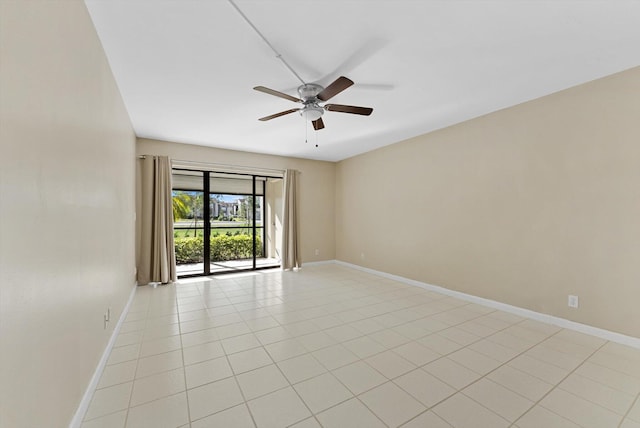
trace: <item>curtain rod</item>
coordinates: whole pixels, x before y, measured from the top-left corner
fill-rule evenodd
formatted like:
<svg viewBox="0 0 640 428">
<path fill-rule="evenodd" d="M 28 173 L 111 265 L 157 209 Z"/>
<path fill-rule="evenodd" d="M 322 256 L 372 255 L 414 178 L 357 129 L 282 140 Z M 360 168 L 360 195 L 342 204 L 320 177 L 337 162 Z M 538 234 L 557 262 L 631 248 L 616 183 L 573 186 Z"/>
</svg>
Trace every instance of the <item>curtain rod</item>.
<svg viewBox="0 0 640 428">
<path fill-rule="evenodd" d="M 175 167 L 183 166 L 200 167 L 207 169 L 212 169 L 219 168 L 228 171 L 237 171 L 249 173 L 254 172 L 258 172 L 284 174 L 285 170 L 283 169 L 276 169 L 260 167 L 243 166 L 218 163 L 213 163 L 193 161 L 183 160 L 171 159 L 172 166 Z M 137 159 L 144 159 L 148 156 L 155 156 L 153 155 L 138 155 Z M 300 175 L 301 171 L 296 170 Z"/>
</svg>

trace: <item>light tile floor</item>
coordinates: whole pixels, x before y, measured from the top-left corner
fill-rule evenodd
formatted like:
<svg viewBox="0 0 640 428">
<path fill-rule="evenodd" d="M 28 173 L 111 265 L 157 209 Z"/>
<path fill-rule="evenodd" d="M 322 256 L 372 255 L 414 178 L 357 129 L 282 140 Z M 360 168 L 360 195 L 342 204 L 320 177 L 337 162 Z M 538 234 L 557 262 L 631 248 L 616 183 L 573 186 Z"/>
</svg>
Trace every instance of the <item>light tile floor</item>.
<svg viewBox="0 0 640 428">
<path fill-rule="evenodd" d="M 338 265 L 308 266 L 298 272 L 269 271 L 189 280 L 159 288 L 139 287 L 84 420 L 83 428 L 164 427 L 295 427 L 299 428 L 322 427 L 503 427 L 534 428 L 565 427 L 640 428 L 640 350 L 527 319 Z"/>
</svg>

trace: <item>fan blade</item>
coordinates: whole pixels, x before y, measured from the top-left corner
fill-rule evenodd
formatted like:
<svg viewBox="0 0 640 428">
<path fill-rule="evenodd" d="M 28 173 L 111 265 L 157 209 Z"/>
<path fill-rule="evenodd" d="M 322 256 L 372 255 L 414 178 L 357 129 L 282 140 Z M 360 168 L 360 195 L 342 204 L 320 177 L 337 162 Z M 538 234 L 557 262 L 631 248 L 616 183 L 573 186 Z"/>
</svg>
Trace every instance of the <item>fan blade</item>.
<svg viewBox="0 0 640 428">
<path fill-rule="evenodd" d="M 258 120 L 262 121 L 266 121 L 285 115 L 298 111 L 300 109 L 291 109 L 286 111 L 285 111 L 270 115 L 270 116 L 263 117 Z"/>
<path fill-rule="evenodd" d="M 312 121 L 314 129 L 316 131 L 324 128 L 324 124 L 322 119 L 320 116 L 320 118 L 314 121 Z"/>
<path fill-rule="evenodd" d="M 341 76 L 333 82 L 317 95 L 317 98 L 322 101 L 326 101 L 343 91 L 355 83 L 348 78 Z"/>
<path fill-rule="evenodd" d="M 333 111 L 338 112 L 355 114 L 368 116 L 372 113 L 373 109 L 368 107 L 362 107 L 345 105 L 333 104 L 327 104 L 323 107 L 329 111 Z"/>
<path fill-rule="evenodd" d="M 301 102 L 301 100 L 299 99 L 284 93 L 262 86 L 257 86 L 253 88 L 254 90 L 258 91 L 279 97 L 295 102 Z"/>
</svg>

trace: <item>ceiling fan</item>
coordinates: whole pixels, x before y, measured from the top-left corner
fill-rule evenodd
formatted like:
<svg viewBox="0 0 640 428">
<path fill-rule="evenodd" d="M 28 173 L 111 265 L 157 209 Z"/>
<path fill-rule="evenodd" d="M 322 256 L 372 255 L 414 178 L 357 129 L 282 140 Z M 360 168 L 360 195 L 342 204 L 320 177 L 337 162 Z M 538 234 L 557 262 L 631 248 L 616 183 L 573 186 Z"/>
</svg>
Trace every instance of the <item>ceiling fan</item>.
<svg viewBox="0 0 640 428">
<path fill-rule="evenodd" d="M 259 121 L 266 121 L 298 111 L 304 119 L 312 122 L 313 126 L 316 131 L 324 128 L 324 124 L 322 118 L 324 111 L 331 111 L 369 116 L 372 112 L 373 108 L 336 104 L 328 104 L 320 105 L 320 103 L 325 102 L 354 84 L 353 81 L 343 76 L 341 76 L 325 88 L 320 85 L 311 83 L 305 83 L 297 88 L 299 98 L 262 86 L 257 86 L 252 89 L 272 95 L 303 104 L 302 108 L 291 109 L 260 118 Z"/>
</svg>

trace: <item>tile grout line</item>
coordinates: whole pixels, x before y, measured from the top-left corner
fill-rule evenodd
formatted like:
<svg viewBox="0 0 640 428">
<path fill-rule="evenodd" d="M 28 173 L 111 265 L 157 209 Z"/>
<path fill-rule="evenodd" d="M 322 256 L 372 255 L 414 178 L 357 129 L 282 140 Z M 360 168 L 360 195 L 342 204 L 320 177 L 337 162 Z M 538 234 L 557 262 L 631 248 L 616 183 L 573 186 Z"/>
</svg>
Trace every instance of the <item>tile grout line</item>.
<svg viewBox="0 0 640 428">
<path fill-rule="evenodd" d="M 223 352 L 224 357 L 231 371 L 231 377 L 233 377 L 236 385 L 243 399 L 243 404 L 250 416 L 253 424 L 257 426 L 255 421 L 253 415 L 248 407 L 246 398 L 243 391 L 239 384 L 236 376 L 234 372 L 226 351 L 222 345 L 222 343 L 219 344 Z M 201 418 L 194 420 L 191 418 L 190 409 L 188 398 L 188 391 L 187 394 L 187 403 L 189 414 L 189 426 L 193 421 L 201 420 L 208 417 L 218 413 L 232 408 L 239 405 L 232 406 L 228 408 L 219 410 L 220 411 L 206 415 Z M 219 379 L 190 389 L 195 389 L 221 380 L 228 379 L 229 377 L 221 379 Z M 202 299 L 205 304 L 206 311 L 209 315 L 209 308 L 206 307 L 206 302 Z M 202 292 L 198 289 L 200 297 L 202 298 Z M 184 361 L 184 346 L 183 349 L 183 363 Z M 217 342 L 220 342 L 223 340 L 218 338 Z M 185 369 L 185 378 L 186 376 L 186 367 Z M 195 363 L 191 365 L 199 364 L 200 363 Z M 204 360 L 209 362 L 211 360 Z M 181 344 L 182 342 L 182 336 L 181 338 Z"/>
<path fill-rule="evenodd" d="M 243 404 L 250 416 L 255 428 L 258 426 L 256 422 L 255 417 L 248 404 L 248 401 L 243 390 L 242 389 L 237 378 L 238 374 L 236 374 L 234 370 L 230 360 L 229 361 L 229 356 L 226 352 L 223 346 L 223 352 L 225 352 L 225 357 L 230 368 L 236 385 L 243 399 Z M 254 370 L 252 370 L 243 373 L 249 373 Z M 215 412 L 211 415 L 219 413 L 220 412 Z M 220 411 L 227 410 L 224 409 Z M 259 368 L 255 368 L 257 369 L 253 369 L 256 370 Z"/>
<path fill-rule="evenodd" d="M 627 410 L 625 414 L 622 418 L 618 426 L 618 428 L 620 428 L 624 422 L 628 419 L 634 421 L 636 420 L 634 420 L 628 417 L 628 416 L 635 405 L 640 405 L 640 393 L 638 393 L 635 399 Z M 640 424 L 640 421 L 635 421 L 639 422 Z"/>
<path fill-rule="evenodd" d="M 506 365 L 511 361 L 520 356 L 546 339 L 540 341 L 535 343 L 515 356 L 501 364 L 497 367 L 470 383 L 459 389 L 454 386 L 449 384 L 435 375 L 427 372 L 449 386 L 453 388 L 456 392 L 442 399 L 426 409 L 426 410 L 413 418 L 410 421 L 429 411 L 433 411 L 434 408 L 459 392 L 487 410 L 508 422 L 511 422 L 487 407 L 483 404 L 478 402 L 464 393 L 463 390 L 485 378 L 485 377 L 502 367 Z M 470 346 L 483 340 L 489 340 L 490 337 L 501 332 L 503 332 L 511 327 L 526 321 L 526 319 L 522 319 L 516 323 L 511 324 L 495 332 L 488 336 L 479 339 L 461 348 L 443 355 L 439 358 L 419 367 L 419 369 L 433 362 L 446 357 L 463 349 L 466 349 Z M 454 363 L 458 364 L 478 374 L 480 374 L 462 364 L 458 363 L 455 360 Z M 477 351 L 474 351 L 484 356 L 493 359 L 492 357 L 483 354 Z M 439 415 L 434 411 L 437 416 L 446 421 L 446 420 Z M 407 393 L 416 399 L 418 399 L 408 392 Z M 522 396 L 514 391 L 511 392 L 515 393 L 520 396 Z M 497 312 L 495 310 L 489 313 Z M 503 386 L 506 389 L 510 389 Z"/>
<path fill-rule="evenodd" d="M 462 348 L 457 349 L 446 354 L 442 354 L 437 358 L 421 366 L 413 364 L 413 363 L 391 349 L 386 349 L 377 353 L 371 355 L 366 358 L 368 358 L 386 352 L 390 351 L 397 355 L 401 358 L 416 366 L 415 369 L 397 376 L 393 378 L 389 378 L 383 374 L 377 369 L 369 364 L 364 358 L 360 358 L 358 361 L 362 362 L 385 378 L 387 380 L 381 384 L 368 389 L 354 396 L 362 404 L 373 414 L 378 417 L 359 397 L 362 395 L 387 383 L 392 383 L 418 402 L 426 408 L 426 409 L 407 421 L 403 422 L 403 426 L 423 414 L 430 411 L 439 404 L 454 395 L 455 393 L 441 400 L 435 404 L 431 406 L 427 406 L 412 394 L 410 392 L 406 391 L 400 386 L 395 383 L 394 380 L 414 370 L 422 370 L 422 366 L 423 367 L 433 362 L 446 357 L 462 349 L 464 349 L 471 345 L 487 338 L 488 337 L 479 337 L 478 340 L 471 342 L 467 345 L 463 345 L 456 342 L 457 344 L 462 346 Z M 498 311 L 496 310 L 492 310 L 492 311 L 485 313 L 473 318 L 462 321 L 457 324 L 453 324 L 449 326 L 445 329 L 439 330 L 442 331 L 456 327 L 469 321 L 483 317 Z M 517 323 L 511 324 L 507 326 L 500 330 L 495 331 L 495 332 L 491 334 L 495 334 L 507 329 L 512 326 L 524 321 L 524 318 Z M 455 389 L 456 393 L 461 392 L 461 388 L 460 390 L 452 386 L 441 380 L 439 380 Z M 422 338 L 438 333 L 438 331 L 434 331 L 436 332 L 431 332 L 426 335 L 421 337 Z M 406 338 L 410 340 L 408 343 L 417 342 L 420 338 L 416 339 Z M 458 307 L 456 307 L 448 309 L 442 312 L 435 313 L 436 314 L 447 312 L 447 311 L 457 309 Z M 418 319 L 423 319 L 431 316 L 427 316 Z M 475 381 L 470 384 L 464 387 L 465 388 L 475 382 Z M 346 385 L 342 384 L 348 389 L 350 389 Z M 461 305 L 460 308 L 467 305 Z M 386 328 L 383 330 L 387 330 L 391 328 Z M 340 379 L 336 379 L 341 383 Z M 345 368 L 346 366 L 340 366 Z M 364 336 L 369 336 L 365 334 Z M 437 353 L 437 351 L 433 351 Z M 486 409 L 490 411 L 490 409 Z M 383 424 L 387 424 L 383 422 Z M 380 345 L 384 346 L 383 344 Z"/>
<path fill-rule="evenodd" d="M 634 399 L 624 415 L 620 415 L 617 411 L 604 406 L 590 399 L 576 394 L 571 391 L 561 388 L 559 385 L 570 376 L 574 374 L 579 377 L 581 377 L 605 387 L 615 390 L 617 392 L 631 396 L 633 396 L 632 394 L 628 394 L 625 392 L 618 389 L 602 383 L 596 380 L 593 380 L 580 374 L 576 372 L 583 364 L 587 362 L 589 358 L 599 351 L 609 343 L 611 343 L 610 341 L 606 341 L 602 346 L 597 349 L 585 360 L 580 364 L 559 383 L 552 389 L 558 388 L 567 393 L 575 396 L 585 401 L 587 401 L 603 409 L 622 417 L 621 423 L 632 408 L 635 402 L 638 398 Z M 629 377 L 634 377 L 629 375 L 625 375 Z M 603 366 L 601 366 L 607 368 L 609 367 Z"/>
<path fill-rule="evenodd" d="M 578 376 L 588 380 L 599 385 L 616 391 L 616 392 L 631 396 L 635 395 L 618 388 L 604 383 L 597 379 L 594 379 L 590 377 L 580 373 L 574 373 Z M 602 368 L 608 369 L 626 377 L 633 378 L 640 382 L 640 378 L 621 372 L 613 368 L 601 365 L 595 362 L 585 360 L 580 366 L 588 362 L 592 364 L 596 365 Z M 614 410 L 608 409 L 614 412 Z M 611 343 L 610 341 L 606 343 Z"/>
<path fill-rule="evenodd" d="M 553 388 L 546 392 L 541 398 L 534 402 L 534 405 L 532 406 L 524 413 L 517 419 L 512 423 L 515 424 L 534 408 L 537 406 L 561 384 L 565 380 L 574 373 L 590 358 L 605 346 L 610 341 L 606 341 L 597 348 L 579 364 L 572 370 L 571 370 L 559 381 L 553 386 Z M 577 425 L 582 425 L 575 421 L 571 420 L 563 415 L 561 415 L 548 408 L 541 406 L 542 407 L 556 415 L 573 423 Z M 552 337 L 558 334 L 563 329 L 549 337 Z M 591 401 L 583 398 L 579 397 L 587 401 Z"/>
<path fill-rule="evenodd" d="M 144 338 L 144 332 L 147 328 L 149 316 L 149 311 L 151 302 L 149 298 L 146 305 L 145 318 L 145 330 L 143 330 L 142 335 L 140 341 L 140 347 L 138 350 L 136 361 L 136 369 L 134 370 L 134 374 L 133 378 L 131 382 L 131 391 L 129 395 L 129 399 L 127 408 L 123 427 L 126 428 L 129 421 L 128 422 L 131 406 L 131 402 L 133 395 L 133 390 L 135 383 L 138 367 L 140 359 L 140 354 L 142 349 L 142 345 Z"/>
<path fill-rule="evenodd" d="M 610 367 L 597 362 L 591 361 L 590 362 L 590 363 L 602 368 L 604 368 L 615 372 L 621 375 L 623 375 L 627 377 L 630 377 L 640 382 L 640 377 L 621 371 L 616 368 Z M 601 384 L 607 386 L 609 385 L 603 384 L 597 380 L 589 378 L 589 379 L 593 381 Z M 626 392 L 610 386 L 609 387 L 616 390 L 620 392 Z M 614 343 L 616 342 L 607 341 L 607 343 Z M 603 352 L 608 353 L 607 351 L 603 351 Z M 638 363 L 640 364 L 640 360 Z"/>
<path fill-rule="evenodd" d="M 608 343 L 608 341 L 606 341 L 596 349 L 577 366 L 555 385 L 542 397 L 536 402 L 524 413 L 517 419 L 513 422 L 509 421 L 501 415 L 490 409 L 483 404 L 479 402 L 473 398 L 464 393 L 463 390 L 485 378 L 489 381 L 495 383 L 504 388 L 517 395 L 530 401 L 533 401 L 517 392 L 499 383 L 487 378 L 490 374 L 496 371 L 510 362 L 521 356 L 530 350 L 543 343 L 549 339 L 553 337 L 562 331 L 567 330 L 559 326 L 559 330 L 552 334 L 536 342 L 513 357 L 507 360 L 495 368 L 483 375 L 479 378 L 460 389 L 457 389 L 452 385 L 448 385 L 456 389 L 456 392 L 464 395 L 489 411 L 505 420 L 511 424 L 508 426 L 513 426 L 519 419 L 527 413 L 533 408 L 552 391 L 563 381 L 580 367 L 585 362 L 594 354 Z M 490 335 L 470 343 L 462 348 L 443 355 L 441 358 L 452 354 L 459 351 L 459 350 L 468 348 L 472 345 L 482 340 L 490 340 L 490 337 L 506 330 L 513 326 L 520 324 L 527 321 L 527 319 L 523 319 L 518 322 L 510 325 L 502 329 L 495 332 Z M 445 401 L 449 398 L 456 394 L 453 394 L 441 400 L 426 410 L 424 413 L 431 410 L 441 403 Z M 546 364 L 550 364 L 533 357 L 529 357 Z M 475 351 L 484 356 L 493 359 L 493 357 L 488 356 L 480 352 Z M 517 368 L 513 368 L 516 370 L 523 372 L 522 371 Z M 556 351 L 561 353 L 566 354 L 564 352 Z M 462 364 L 462 366 L 467 367 Z M 528 374 L 524 372 L 522 373 Z M 470 350 L 474 351 L 473 349 Z M 415 416 L 418 417 L 419 415 Z"/>
<path fill-rule="evenodd" d="M 294 386 L 296 384 L 292 384 L 286 376 L 280 367 L 277 362 L 274 361 L 274 365 L 277 367 L 279 371 L 288 382 L 289 386 L 281 388 L 275 391 L 262 395 L 261 397 L 290 387 L 296 394 L 301 401 L 305 406 L 311 415 L 311 417 L 315 420 L 321 425 L 317 419 L 317 415 L 309 408 L 306 402 L 302 398 Z M 301 383 L 324 375 L 329 373 L 333 377 L 341 384 L 343 383 L 333 375 L 332 371 L 328 369 L 321 363 L 320 363 L 327 371 L 324 372 L 307 379 L 302 380 L 297 383 Z M 368 408 L 361 400 L 359 400 L 358 396 L 352 393 L 353 396 L 347 399 L 333 405 L 328 408 L 322 410 L 320 413 L 324 412 L 354 398 L 358 400 L 362 405 Z M 308 355 L 316 361 L 317 361 L 316 357 L 311 353 L 318 350 L 327 348 L 335 345 L 331 345 L 312 351 L 307 350 L 306 354 L 301 355 Z M 305 418 L 300 421 L 295 422 L 291 425 L 294 425 L 309 418 Z M 327 327 L 329 328 L 317 330 L 320 331 L 325 331 L 334 327 Z M 276 320 L 286 331 L 286 327 L 276 319 Z M 374 412 L 369 409 L 374 416 L 380 420 Z M 288 359 L 293 359 L 299 356 L 294 356 Z M 363 334 L 363 336 L 359 336 L 356 338 L 362 337 L 367 335 Z M 362 361 L 366 363 L 362 358 L 358 361 Z M 388 426 L 384 422 L 380 421 L 386 426 Z M 312 320 L 312 319 L 303 320 L 303 321 Z M 277 341 L 272 343 L 278 343 Z M 340 342 L 335 344 L 341 344 Z M 262 345 L 263 348 L 266 345 Z M 281 361 L 286 361 L 286 359 Z M 344 325 L 345 323 L 341 323 Z M 260 397 L 255 397 L 258 398 Z"/>
<path fill-rule="evenodd" d="M 143 379 L 160 374 L 172 371 L 179 370 L 179 368 L 175 369 L 163 370 L 157 373 L 153 373 L 149 375 L 137 378 L 138 368 L 141 359 L 150 358 L 170 353 L 177 350 L 171 350 L 149 355 L 141 358 L 139 353 L 136 362 L 136 368 L 132 382 L 132 390 L 129 399 L 129 404 L 127 410 L 127 415 L 125 421 L 125 427 L 128 422 L 129 414 L 131 409 L 137 407 L 158 401 L 165 398 L 176 396 L 184 392 L 186 396 L 186 379 L 183 379 L 185 388 L 184 391 L 180 391 L 176 393 L 170 394 L 141 403 L 136 406 L 131 407 L 131 401 L 133 397 L 133 387 L 137 379 Z M 145 319 L 145 328 L 142 332 L 142 336 L 140 344 L 141 350 L 144 343 L 145 334 L 147 330 L 147 326 L 150 320 L 166 316 L 170 316 L 175 314 L 178 318 L 178 322 L 167 324 L 168 325 L 177 324 L 179 329 L 179 324 L 180 314 L 176 303 L 176 312 L 172 312 L 169 314 L 162 314 L 161 316 L 149 318 L 151 304 L 151 300 L 149 298 L 148 307 L 146 313 L 147 315 Z M 180 336 L 179 335 L 174 335 L 155 338 L 147 343 L 157 340 L 163 340 L 171 337 Z M 184 360 L 183 358 L 182 363 L 183 376 L 185 376 L 184 365 Z M 166 286 L 175 288 L 175 284 L 171 284 Z M 187 402 L 187 412 L 189 412 L 188 401 Z"/>
<path fill-rule="evenodd" d="M 265 348 L 266 345 L 262 344 L 259 338 L 256 339 L 260 342 L 261 346 L 269 357 L 273 365 L 287 382 L 287 386 L 269 392 L 259 396 L 252 399 L 253 400 L 266 396 L 275 392 L 283 390 L 289 388 L 291 388 L 298 397 L 305 407 L 309 412 L 311 416 L 315 421 L 315 416 L 307 404 L 302 398 L 286 376 L 285 375 L 277 363 Z M 237 385 L 244 399 L 244 403 L 247 408 L 250 415 L 255 426 L 257 426 L 253 413 L 248 405 L 248 401 L 244 393 L 241 388 L 237 379 L 237 375 L 233 374 Z M 306 417 L 289 425 L 290 426 L 294 425 L 304 420 L 309 419 Z M 257 370 L 260 368 L 257 368 L 244 373 L 252 372 L 251 371 Z M 284 328 L 277 319 L 276 320 L 280 326 Z M 272 343 L 278 343 L 277 341 Z"/>
<path fill-rule="evenodd" d="M 178 320 L 178 329 L 180 333 L 180 351 L 182 361 L 183 375 L 183 380 L 185 389 L 184 393 L 185 395 L 187 416 L 188 422 L 187 422 L 190 428 L 192 420 L 191 415 L 191 408 L 190 404 L 186 378 L 186 368 L 184 356 L 184 351 L 181 322 L 181 314 L 178 303 L 178 298 L 177 287 L 176 289 L 176 297 L 175 301 L 176 305 Z M 178 286 L 174 283 L 172 285 L 174 288 Z M 200 292 L 198 297 L 201 297 Z"/>
</svg>

